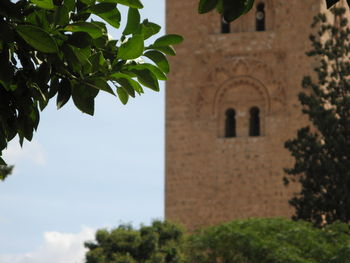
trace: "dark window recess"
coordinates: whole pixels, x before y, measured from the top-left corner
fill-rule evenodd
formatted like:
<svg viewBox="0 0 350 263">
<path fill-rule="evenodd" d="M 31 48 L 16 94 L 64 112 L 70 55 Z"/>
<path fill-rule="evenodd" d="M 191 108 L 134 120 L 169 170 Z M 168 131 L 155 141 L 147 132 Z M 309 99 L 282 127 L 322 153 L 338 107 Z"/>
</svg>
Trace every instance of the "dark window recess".
<svg viewBox="0 0 350 263">
<path fill-rule="evenodd" d="M 260 112 L 259 108 L 255 107 L 252 107 L 250 110 L 250 119 L 249 132 L 249 136 L 260 136 Z"/>
<path fill-rule="evenodd" d="M 228 109 L 226 112 L 225 129 L 225 137 L 227 138 L 236 137 L 236 113 L 234 109 Z"/>
<path fill-rule="evenodd" d="M 230 33 L 230 23 L 225 21 L 224 17 L 221 14 L 221 33 Z"/>
<path fill-rule="evenodd" d="M 265 31 L 265 5 L 264 3 L 260 3 L 257 5 L 256 16 L 256 31 Z"/>
</svg>

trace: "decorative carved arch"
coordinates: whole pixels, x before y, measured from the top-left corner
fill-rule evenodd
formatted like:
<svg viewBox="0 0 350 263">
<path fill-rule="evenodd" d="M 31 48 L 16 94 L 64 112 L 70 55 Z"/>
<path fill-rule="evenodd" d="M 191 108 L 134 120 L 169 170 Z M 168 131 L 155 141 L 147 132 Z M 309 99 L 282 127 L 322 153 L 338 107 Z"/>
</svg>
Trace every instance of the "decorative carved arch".
<svg viewBox="0 0 350 263">
<path fill-rule="evenodd" d="M 273 74 L 273 70 L 265 63 L 259 60 L 243 57 L 239 57 L 232 59 L 228 59 L 223 63 L 215 67 L 208 72 L 209 79 L 216 83 L 222 83 L 223 78 L 219 78 L 222 76 L 227 76 L 223 79 L 228 79 L 234 76 L 245 75 L 252 76 L 256 78 L 261 80 L 265 83 L 266 81 L 270 82 L 271 76 L 274 81 Z"/>
<path fill-rule="evenodd" d="M 210 71 L 207 72 L 207 78 L 199 85 L 198 94 L 194 105 L 196 105 L 196 118 L 209 114 L 215 114 L 215 106 L 218 102 L 217 99 L 224 86 L 231 81 L 233 85 L 242 84 L 246 83 L 256 87 L 259 92 L 262 92 L 264 100 L 265 100 L 268 106 L 268 112 L 273 111 L 284 111 L 286 103 L 286 95 L 282 84 L 274 77 L 274 72 L 270 66 L 259 60 L 250 57 L 242 56 L 235 56 L 237 57 L 221 60 L 217 66 L 213 66 Z"/>
<path fill-rule="evenodd" d="M 270 111 L 271 105 L 270 99 L 268 91 L 264 85 L 263 84 L 263 83 L 256 79 L 249 76 L 246 76 L 242 75 L 240 76 L 234 77 L 225 81 L 226 82 L 222 83 L 220 88 L 216 90 L 216 92 L 214 96 L 212 112 L 213 113 L 215 117 L 218 113 L 219 106 L 225 96 L 230 89 L 234 89 L 239 87 L 243 85 L 252 87 L 259 95 L 263 100 L 264 102 L 265 107 L 263 110 L 267 113 Z"/>
</svg>

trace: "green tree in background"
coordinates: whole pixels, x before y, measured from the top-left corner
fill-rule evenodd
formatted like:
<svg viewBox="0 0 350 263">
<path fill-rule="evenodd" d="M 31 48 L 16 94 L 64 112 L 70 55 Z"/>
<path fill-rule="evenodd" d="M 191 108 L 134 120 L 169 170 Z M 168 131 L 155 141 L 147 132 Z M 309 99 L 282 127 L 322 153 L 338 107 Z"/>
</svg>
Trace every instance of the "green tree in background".
<svg viewBox="0 0 350 263">
<path fill-rule="evenodd" d="M 343 223 L 335 223 L 326 227 L 325 229 L 319 229 L 314 227 L 309 223 L 301 221 L 296 222 L 287 219 L 277 218 L 267 218 L 261 219 L 257 218 L 253 219 L 238 220 L 213 226 L 202 230 L 190 236 L 188 241 L 186 254 L 188 263 L 348 263 L 350 256 L 350 245 L 349 226 Z"/>
<path fill-rule="evenodd" d="M 306 91 L 299 95 L 299 99 L 303 107 L 303 111 L 309 118 L 313 126 L 303 128 L 298 131 L 297 138 L 288 141 L 285 145 L 290 151 L 295 159 L 294 167 L 286 170 L 287 174 L 286 183 L 292 180 L 301 183 L 301 192 L 290 200 L 290 204 L 294 207 L 296 212 L 294 219 L 301 219 L 313 222 L 316 226 L 321 226 L 325 223 L 331 223 L 338 220 L 350 224 L 350 85 L 350 30 L 348 26 L 348 20 L 344 15 L 345 9 L 332 9 L 335 16 L 335 23 L 329 23 L 326 16 L 322 14 L 315 17 L 313 26 L 318 28 L 317 35 L 310 36 L 314 49 L 307 54 L 319 61 L 319 66 L 315 68 L 317 81 L 308 76 L 304 78 L 302 85 Z"/>
<path fill-rule="evenodd" d="M 47 105 L 52 98 L 56 97 L 57 108 L 62 108 L 71 97 L 77 109 L 92 116 L 94 112 L 94 100 L 100 90 L 118 96 L 122 103 L 126 104 L 129 98 L 142 93 L 144 86 L 158 92 L 159 88 L 158 80 L 166 80 L 166 75 L 169 71 L 169 66 L 166 55 L 176 55 L 172 45 L 180 43 L 183 38 L 177 35 L 167 35 L 159 38 L 149 45 L 144 44 L 146 40 L 159 32 L 160 26 L 146 20 L 141 21 L 139 10 L 144 7 L 139 0 L 0 0 L 0 164 L 5 165 L 1 155 L 8 142 L 18 135 L 22 145 L 24 139 L 31 140 L 40 120 L 40 113 Z M 128 7 L 127 23 L 118 40 L 110 39 L 107 30 L 106 23 L 115 28 L 120 28 L 121 16 L 118 7 L 122 5 Z M 153 63 L 144 63 L 141 58 L 146 58 Z M 98 17 L 104 22 L 96 21 L 91 15 Z"/>
<path fill-rule="evenodd" d="M 96 241 L 85 243 L 89 250 L 86 255 L 86 263 L 181 263 L 308 263 L 348 263 L 350 256 L 350 244 L 349 225 L 339 222 L 329 225 L 323 229 L 313 227 L 311 223 L 302 221 L 295 221 L 279 218 L 251 219 L 237 220 L 205 228 L 193 233 L 185 234 L 178 226 L 168 222 L 155 222 L 149 227 L 144 226 L 137 230 L 133 229 L 129 226 L 121 226 L 111 231 L 99 230 L 96 234 Z"/>
<path fill-rule="evenodd" d="M 110 231 L 104 230 L 98 230 L 96 233 L 96 241 L 92 242 L 86 242 L 85 245 L 89 250 L 86 255 L 86 263 L 171 263 L 179 263 L 184 262 L 183 249 L 183 231 L 177 225 L 166 222 L 154 221 L 150 227 L 143 226 L 138 230 L 133 229 L 132 227 L 123 225 Z"/>
</svg>

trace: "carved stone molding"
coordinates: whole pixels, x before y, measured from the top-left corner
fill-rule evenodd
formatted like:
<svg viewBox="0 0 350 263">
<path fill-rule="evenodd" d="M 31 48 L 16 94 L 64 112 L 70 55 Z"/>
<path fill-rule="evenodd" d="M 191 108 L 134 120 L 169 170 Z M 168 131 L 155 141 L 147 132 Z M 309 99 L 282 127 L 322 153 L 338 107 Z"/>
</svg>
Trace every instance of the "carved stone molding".
<svg viewBox="0 0 350 263">
<path fill-rule="evenodd" d="M 220 101 L 220 96 L 224 96 L 225 90 L 239 86 L 246 85 L 254 87 L 257 93 L 259 92 L 266 103 L 266 113 L 277 110 L 282 112 L 285 108 L 286 102 L 286 93 L 281 83 L 275 78 L 274 73 L 271 67 L 262 61 L 249 57 L 242 56 L 223 60 L 225 61 L 218 66 L 214 66 L 207 74 L 207 78 L 202 82 L 200 84 L 195 103 L 196 107 L 196 114 L 198 118 L 202 114 L 215 114 L 215 109 Z"/>
</svg>

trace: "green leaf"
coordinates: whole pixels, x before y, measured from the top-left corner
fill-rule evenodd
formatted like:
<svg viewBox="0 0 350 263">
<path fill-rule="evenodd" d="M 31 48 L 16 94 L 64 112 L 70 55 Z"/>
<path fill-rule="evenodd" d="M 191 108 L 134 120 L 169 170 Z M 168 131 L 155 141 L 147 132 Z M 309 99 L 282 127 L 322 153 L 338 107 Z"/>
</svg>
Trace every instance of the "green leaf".
<svg viewBox="0 0 350 263">
<path fill-rule="evenodd" d="M 140 9 L 144 7 L 143 6 L 140 0 L 98 0 L 98 2 L 109 3 L 118 3 L 129 7 L 134 8 Z"/>
<path fill-rule="evenodd" d="M 121 15 L 115 4 L 111 3 L 99 3 L 101 4 L 94 5 L 89 8 L 89 11 L 98 16 L 107 22 L 112 26 L 119 29 L 120 25 Z"/>
<path fill-rule="evenodd" d="M 138 81 L 143 85 L 155 91 L 159 91 L 159 86 L 157 78 L 153 72 L 148 68 L 147 67 L 143 67 L 140 65 L 132 65 L 124 67 L 126 71 L 125 73 L 127 73 L 129 71 L 137 76 Z"/>
<path fill-rule="evenodd" d="M 7 165 L 5 161 L 0 157 L 0 165 Z"/>
<path fill-rule="evenodd" d="M 124 105 L 127 104 L 129 96 L 127 92 L 121 87 L 117 87 L 117 93 L 120 100 Z"/>
<path fill-rule="evenodd" d="M 59 87 L 59 78 L 55 76 L 51 79 L 50 84 L 48 96 L 49 100 L 50 99 L 56 95 Z"/>
<path fill-rule="evenodd" d="M 79 60 L 79 59 L 75 53 L 73 47 L 69 45 L 63 45 L 61 48 L 62 52 L 64 53 L 65 59 L 74 72 L 78 73 L 81 72 L 82 68 L 82 66 Z"/>
<path fill-rule="evenodd" d="M 154 23 L 147 21 L 149 20 L 144 20 L 142 24 L 141 25 L 141 32 L 144 36 L 144 39 L 147 39 L 152 36 L 156 34 L 160 31 L 161 27 L 158 25 Z"/>
<path fill-rule="evenodd" d="M 144 64 L 137 65 L 139 69 L 140 68 L 146 68 L 150 70 L 157 78 L 157 79 L 162 80 L 167 80 L 167 78 L 165 74 L 157 67 L 153 65 L 148 63 L 144 63 Z"/>
<path fill-rule="evenodd" d="M 27 87 L 31 88 L 32 89 L 33 97 L 37 100 L 44 105 L 47 104 L 47 99 L 45 95 L 38 85 L 39 84 L 29 81 L 27 83 Z"/>
<path fill-rule="evenodd" d="M 52 0 L 30 0 L 31 2 L 41 8 L 46 9 L 54 9 L 55 7 Z"/>
<path fill-rule="evenodd" d="M 155 49 L 164 53 L 165 54 L 175 56 L 176 54 L 176 52 L 172 46 L 157 46 L 151 45 L 147 47 L 146 50 L 153 49 Z"/>
<path fill-rule="evenodd" d="M 46 14 L 47 10 L 41 9 L 39 9 L 31 13 L 27 16 L 25 18 L 25 22 L 29 24 L 37 26 L 46 31 L 50 30 L 50 24 L 47 18 Z"/>
<path fill-rule="evenodd" d="M 61 25 L 61 26 L 65 25 L 69 23 L 69 12 L 68 8 L 64 5 L 56 7 L 54 14 L 54 23 L 57 25 Z"/>
<path fill-rule="evenodd" d="M 181 43 L 183 41 L 183 37 L 179 35 L 171 34 L 160 37 L 156 40 L 153 45 L 156 46 L 167 46 Z"/>
<path fill-rule="evenodd" d="M 92 78 L 87 80 L 86 84 L 89 86 L 98 90 L 102 90 L 111 94 L 115 96 L 115 94 L 112 89 L 108 84 L 106 80 L 104 78 L 100 77 L 101 78 Z"/>
<path fill-rule="evenodd" d="M 82 68 L 83 73 L 88 74 L 91 72 L 92 65 L 88 59 L 88 58 L 90 55 L 90 49 L 81 49 L 70 46 L 71 51 L 72 49 L 73 55 L 77 60 L 79 65 L 79 66 L 75 68 L 79 70 L 78 71 L 76 70 L 77 73 L 81 73 L 78 68 Z M 87 51 L 89 52 L 86 52 Z"/>
<path fill-rule="evenodd" d="M 142 35 L 133 35 L 133 36 L 120 46 L 118 51 L 117 58 L 125 60 L 133 59 L 137 58 L 141 56 L 144 50 L 144 39 Z"/>
<path fill-rule="evenodd" d="M 117 73 L 113 73 L 110 77 L 112 79 L 116 81 L 125 88 L 134 90 L 139 94 L 143 93 L 143 90 L 140 84 L 136 81 L 132 79 L 129 75 L 118 72 Z M 127 92 L 134 97 L 134 92 L 130 91 L 130 92 L 131 93 Z"/>
<path fill-rule="evenodd" d="M 94 39 L 101 37 L 103 34 L 103 32 L 101 28 L 93 23 L 87 22 L 76 22 L 78 23 L 74 23 L 67 25 L 64 29 L 65 31 L 74 32 L 85 32 L 87 33 Z"/>
<path fill-rule="evenodd" d="M 198 12 L 201 14 L 206 13 L 214 9 L 217 5 L 219 1 L 220 0 L 200 0 L 198 8 Z"/>
<path fill-rule="evenodd" d="M 3 21 L 0 21 L 0 39 L 1 39 L 7 42 L 11 42 L 14 41 L 14 33 L 12 27 L 7 23 Z"/>
<path fill-rule="evenodd" d="M 100 48 L 105 49 L 108 43 L 108 37 L 104 35 L 104 36 L 98 38 L 93 40 L 93 45 L 97 47 L 98 48 Z"/>
<path fill-rule="evenodd" d="M 44 61 L 44 62 L 41 63 L 38 69 L 38 71 L 36 75 L 36 81 L 39 83 L 43 83 L 45 84 L 49 82 L 51 75 L 51 71 L 52 69 L 50 64 Z"/>
<path fill-rule="evenodd" d="M 23 143 L 23 138 L 25 138 L 29 141 L 31 141 L 33 134 L 34 125 L 32 120 L 31 120 L 30 116 L 33 112 L 33 109 L 30 107 L 28 110 L 30 111 L 26 113 L 22 112 L 21 111 L 18 115 L 18 127 L 19 131 L 18 132 L 20 136 L 21 138 L 22 136 L 22 141 Z"/>
<path fill-rule="evenodd" d="M 247 1 L 239 0 L 241 1 L 223 0 L 223 15 L 225 20 L 229 22 L 230 22 L 236 19 L 242 15 L 244 13 L 245 9 L 245 2 Z"/>
<path fill-rule="evenodd" d="M 13 65 L 9 62 L 8 58 L 5 54 L 5 52 L 1 53 L 0 54 L 0 83 L 6 88 L 8 87 L 9 89 L 9 86 L 13 80 L 15 71 Z"/>
<path fill-rule="evenodd" d="M 134 80 L 129 76 L 127 74 L 119 73 L 119 72 L 111 75 L 111 79 L 115 80 L 117 82 L 127 91 L 130 96 L 135 97 L 135 90 L 138 94 L 142 93 L 142 87 L 140 90 L 140 85 Z"/>
<path fill-rule="evenodd" d="M 91 5 L 95 3 L 95 0 L 78 0 L 87 5 Z"/>
<path fill-rule="evenodd" d="M 99 71 L 103 71 L 107 66 L 106 61 L 104 57 L 102 52 L 97 52 L 89 57 L 89 60 L 92 65 L 92 71 L 96 72 Z"/>
<path fill-rule="evenodd" d="M 245 8 L 243 14 L 245 14 L 252 9 L 252 8 L 254 4 L 254 0 L 246 0 Z"/>
<path fill-rule="evenodd" d="M 152 50 L 145 52 L 144 55 L 145 56 L 151 60 L 165 73 L 169 73 L 169 65 L 168 61 L 166 57 L 163 53 L 156 50 Z"/>
<path fill-rule="evenodd" d="M 16 32 L 31 46 L 35 49 L 42 52 L 47 53 L 56 53 L 58 52 L 58 48 L 56 43 L 54 39 L 45 31 L 38 27 L 29 25 L 18 25 L 16 28 Z"/>
<path fill-rule="evenodd" d="M 77 108 L 83 112 L 93 116 L 94 112 L 94 100 L 100 90 L 93 88 L 87 85 L 83 85 L 82 83 L 74 83 L 73 86 L 72 91 L 72 95 L 73 101 Z"/>
<path fill-rule="evenodd" d="M 84 32 L 74 32 L 74 33 L 70 35 L 67 41 L 67 43 L 77 47 L 80 48 L 85 48 L 91 45 L 92 39 L 90 35 L 88 33 Z"/>
<path fill-rule="evenodd" d="M 74 10 L 75 8 L 75 0 L 64 0 L 64 6 L 66 6 L 69 12 Z"/>
<path fill-rule="evenodd" d="M 128 15 L 127 23 L 123 32 L 124 35 L 134 34 L 138 32 L 140 25 L 140 14 L 137 8 L 129 8 Z"/>
<path fill-rule="evenodd" d="M 67 79 L 62 79 L 58 85 L 58 92 L 56 106 L 57 104 L 57 109 L 59 109 L 63 107 L 69 100 L 72 92 L 71 85 L 70 81 Z"/>
</svg>

